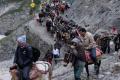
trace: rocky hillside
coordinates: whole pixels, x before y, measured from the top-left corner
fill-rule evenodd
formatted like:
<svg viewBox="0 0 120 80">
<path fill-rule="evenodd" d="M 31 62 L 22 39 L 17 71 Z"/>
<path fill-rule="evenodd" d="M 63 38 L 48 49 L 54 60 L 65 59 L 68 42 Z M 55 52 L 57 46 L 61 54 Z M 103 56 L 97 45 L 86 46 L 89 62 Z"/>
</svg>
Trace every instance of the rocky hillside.
<svg viewBox="0 0 120 80">
<path fill-rule="evenodd" d="M 92 31 L 96 31 L 96 30 L 101 28 L 105 28 L 109 29 L 110 27 L 115 26 L 119 28 L 120 28 L 120 0 L 75 0 L 75 1 L 72 6 L 72 8 L 65 14 L 68 15 L 69 20 L 70 19 L 74 19 L 74 21 L 81 25 L 81 26 L 90 28 L 91 29 L 92 27 Z"/>
<path fill-rule="evenodd" d="M 5 5 L 0 5 L 0 34 L 6 35 L 7 37 L 1 40 L 0 41 L 0 56 L 4 56 L 5 57 L 1 57 L 0 60 L 1 61 L 2 59 L 2 61 L 7 59 L 11 59 L 9 58 L 13 57 L 14 52 L 16 48 L 16 39 L 19 35 L 24 34 L 26 34 L 26 29 L 25 29 L 27 24 L 32 18 L 33 17 L 29 15 L 29 5 L 30 1 L 24 0 L 13 0 L 9 1 L 11 0 L 5 1 L 6 0 L 0 2 L 1 3 Z M 42 39 L 36 39 L 35 42 L 41 41 L 43 43 L 45 47 L 45 45 L 44 40 L 43 42 L 40 40 Z M 32 31 L 30 32 L 29 33 L 29 34 L 33 32 Z M 33 42 L 34 46 L 36 44 Z M 32 38 L 32 41 L 34 41 L 34 40 Z M 35 35 L 35 34 L 33 35 L 34 37 Z M 30 35 L 32 36 L 32 34 Z M 40 38 L 39 36 L 38 38 Z M 43 49 L 42 51 L 44 51 Z"/>
<path fill-rule="evenodd" d="M 41 27 L 41 25 L 35 22 L 31 16 L 29 16 L 29 0 L 0 0 L 0 34 L 6 35 L 7 37 L 3 38 L 5 39 L 0 40 L 0 67 L 1 65 L 0 74 L 0 79 L 4 80 L 5 77 L 9 78 L 6 80 L 10 80 L 10 76 L 8 76 L 9 72 L 8 73 L 9 67 L 11 64 L 12 66 L 13 56 L 15 51 L 16 45 L 16 39 L 19 35 L 23 34 L 27 34 L 28 40 L 29 43 L 33 46 L 37 47 L 42 53 L 41 59 L 45 55 L 46 51 L 51 48 L 51 46 L 54 42 L 53 38 L 47 33 L 45 28 L 43 24 Z M 73 20 L 78 24 L 84 27 L 85 27 L 92 32 L 96 32 L 99 29 L 108 29 L 108 31 L 110 27 L 115 26 L 118 28 L 120 28 L 120 0 L 74 0 L 74 2 L 71 7 L 70 10 L 67 11 L 64 16 L 68 19 Z M 93 65 L 90 66 L 90 80 L 120 80 L 120 69 L 119 71 L 120 65 L 118 57 L 119 54 L 115 54 L 111 53 L 111 54 L 103 56 L 102 64 L 100 70 L 100 74 L 96 79 L 96 75 L 95 77 L 94 72 Z M 53 68 L 53 80 L 74 80 L 73 72 L 73 68 L 70 67 L 72 66 L 64 67 L 63 66 L 61 61 L 60 63 Z M 85 69 L 82 76 L 82 80 L 86 80 L 86 74 Z"/>
<path fill-rule="evenodd" d="M 5 3 L 3 1 L 4 6 L 1 6 L 0 9 L 0 33 L 3 34 L 7 34 L 7 35 L 11 32 L 15 30 L 19 25 L 24 24 L 24 22 L 28 21 L 29 19 L 29 10 L 28 3 L 30 2 L 26 1 L 22 1 L 22 0 L 19 2 L 17 2 L 13 1 L 15 2 Z"/>
<path fill-rule="evenodd" d="M 31 19 L 30 18 L 28 15 L 28 11 L 26 7 L 27 6 L 29 5 L 27 4 L 23 6 L 23 4 L 27 1 L 22 1 L 22 0 L 18 2 L 14 1 L 16 0 L 11 1 L 13 0 L 9 1 L 1 1 L 2 5 L 0 5 L 0 34 L 6 35 L 7 37 L 1 40 L 0 41 L 0 56 L 3 56 L 0 58 L 0 62 L 2 60 L 10 59 L 12 56 L 15 50 L 16 44 L 16 37 L 24 33 L 25 33 L 24 28 L 24 24 Z"/>
</svg>

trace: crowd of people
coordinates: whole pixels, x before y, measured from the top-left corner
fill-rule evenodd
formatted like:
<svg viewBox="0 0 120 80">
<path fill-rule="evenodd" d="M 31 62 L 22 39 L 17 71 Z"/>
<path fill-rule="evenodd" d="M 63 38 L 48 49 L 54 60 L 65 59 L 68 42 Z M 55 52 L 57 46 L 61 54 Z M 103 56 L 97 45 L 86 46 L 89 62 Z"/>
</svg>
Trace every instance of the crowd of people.
<svg viewBox="0 0 120 80">
<path fill-rule="evenodd" d="M 119 37 L 120 34 L 119 29 L 115 28 L 117 27 L 112 27 L 111 30 L 112 31 L 104 32 L 103 35 L 95 35 L 94 37 L 97 43 L 97 45 L 99 45 L 104 54 L 105 53 L 109 53 L 107 54 L 111 53 L 111 46 L 114 47 L 114 51 L 118 52 L 120 48 L 119 44 L 120 46 L 120 38 L 119 40 L 120 36 Z M 115 46 L 112 45 L 113 43 L 114 45 Z M 96 39 L 97 38 L 99 39 Z"/>
<path fill-rule="evenodd" d="M 57 0 L 53 0 L 53 2 L 49 4 L 47 4 L 43 7 L 38 15 L 39 17 L 39 18 L 35 20 L 40 23 L 41 26 L 44 21 L 46 24 L 46 29 L 48 33 L 52 34 L 52 36 L 54 39 L 55 43 L 53 46 L 53 50 L 49 51 L 51 50 L 48 51 L 45 57 L 49 57 L 48 59 L 48 63 L 49 61 L 52 65 L 52 58 L 60 58 L 61 52 L 61 48 L 63 44 L 67 44 L 70 48 L 72 50 L 67 51 L 68 53 L 70 52 L 71 54 L 71 51 L 74 57 L 75 57 L 73 63 L 74 68 L 74 72 L 75 80 L 81 80 L 81 72 L 82 72 L 86 61 L 85 60 L 85 50 L 89 51 L 91 54 L 91 58 L 94 63 L 94 64 L 98 64 L 97 61 L 96 52 L 96 48 L 99 47 L 102 51 L 104 53 L 110 53 L 110 42 L 112 39 L 115 45 L 115 51 L 119 51 L 120 47 L 120 33 L 118 30 L 117 34 L 113 34 L 112 36 L 108 35 L 101 36 L 100 34 L 93 36 L 93 34 L 89 32 L 84 28 L 83 27 L 78 25 L 72 20 L 67 20 L 62 17 L 61 14 L 64 14 L 66 10 L 68 10 L 70 7 L 69 3 L 64 1 Z M 26 37 L 24 36 L 17 38 L 18 43 L 18 47 L 16 51 L 14 63 L 19 66 L 20 71 L 21 69 L 22 75 L 22 80 L 30 80 L 29 77 L 29 72 L 31 68 L 32 62 L 32 50 L 26 42 Z M 57 60 L 55 60 L 56 65 L 57 64 Z M 51 53 L 52 57 L 49 56 Z"/>
</svg>

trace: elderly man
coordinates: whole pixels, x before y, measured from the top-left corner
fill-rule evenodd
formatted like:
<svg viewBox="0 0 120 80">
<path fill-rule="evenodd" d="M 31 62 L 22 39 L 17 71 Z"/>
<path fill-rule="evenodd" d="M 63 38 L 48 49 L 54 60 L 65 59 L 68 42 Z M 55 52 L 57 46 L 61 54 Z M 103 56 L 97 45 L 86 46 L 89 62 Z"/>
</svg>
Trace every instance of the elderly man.
<svg viewBox="0 0 120 80">
<path fill-rule="evenodd" d="M 14 65 L 15 63 L 18 67 L 18 69 L 20 73 L 19 78 L 21 78 L 23 80 L 30 80 L 29 77 L 29 73 L 32 66 L 32 61 L 33 63 L 32 58 L 33 58 L 32 51 L 32 47 L 29 46 L 26 42 L 26 35 L 24 35 L 20 36 L 17 40 L 18 44 L 18 46 L 16 50 L 14 61 Z"/>
</svg>

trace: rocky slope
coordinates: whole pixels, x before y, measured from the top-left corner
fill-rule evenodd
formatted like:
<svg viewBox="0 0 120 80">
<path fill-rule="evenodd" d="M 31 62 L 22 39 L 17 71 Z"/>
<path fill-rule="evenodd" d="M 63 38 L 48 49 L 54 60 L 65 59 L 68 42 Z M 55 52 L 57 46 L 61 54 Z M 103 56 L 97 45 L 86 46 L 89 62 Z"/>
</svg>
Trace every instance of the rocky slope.
<svg viewBox="0 0 120 80">
<path fill-rule="evenodd" d="M 3 5 L 5 6 L 0 7 L 0 33 L 3 34 L 7 34 L 7 35 L 13 31 L 20 25 L 26 21 L 29 20 L 29 16 L 28 13 L 29 15 L 29 10 L 27 6 L 28 6 L 28 2 L 26 1 L 23 1 L 19 2 L 14 2 L 6 4 Z"/>
<path fill-rule="evenodd" d="M 33 17 L 29 15 L 29 1 L 25 0 L 23 0 L 16 2 L 18 0 L 11 0 L 10 2 L 8 1 L 4 1 L 2 2 L 4 5 L 0 5 L 0 34 L 5 35 L 7 36 L 1 40 L 0 41 L 0 67 L 1 65 L 0 74 L 0 80 L 2 79 L 3 80 L 10 80 L 9 69 L 9 68 L 13 63 L 13 59 L 15 51 L 17 45 L 16 40 L 17 37 L 23 34 L 27 34 L 27 36 L 28 40 L 32 40 L 32 43 L 29 42 L 31 41 L 28 41 L 30 44 L 38 48 L 39 49 L 40 49 L 42 57 L 41 55 L 42 59 L 43 58 L 46 52 L 51 46 L 48 46 L 51 44 L 49 44 L 42 39 L 41 38 L 38 33 L 35 33 L 34 28 L 35 26 L 33 25 L 32 27 L 33 29 L 28 32 L 27 33 L 27 28 L 29 27 L 28 23 L 32 18 Z M 1 1 L 0 3 L 1 4 Z"/>
<path fill-rule="evenodd" d="M 120 0 L 75 0 L 75 1 L 71 7 L 73 7 L 65 14 L 68 15 L 69 20 L 70 19 L 74 19 L 74 21 L 78 23 L 80 25 L 84 27 L 87 27 L 91 29 L 92 27 L 92 32 L 98 30 L 96 29 L 104 28 L 108 29 L 113 26 L 117 26 L 115 27 L 120 28 Z"/>
<path fill-rule="evenodd" d="M 94 66 L 93 65 L 89 65 L 90 75 L 90 76 L 89 80 L 119 80 L 120 79 L 119 74 L 120 76 L 120 71 L 118 69 L 120 66 L 118 65 L 120 65 L 119 61 L 120 61 L 117 56 L 118 56 L 118 54 L 110 55 L 106 54 L 108 55 L 105 55 L 101 58 L 103 58 L 102 61 L 101 68 L 100 69 L 100 73 L 97 77 L 94 73 Z M 53 72 L 54 72 L 53 75 L 54 73 L 53 77 L 54 79 L 52 80 L 60 80 L 58 79 L 65 80 L 74 80 L 73 69 L 71 66 L 66 67 L 66 68 L 62 66 L 57 67 Z M 81 77 L 82 79 L 83 80 L 87 80 L 86 72 L 84 68 L 84 71 Z M 59 70 L 60 68 L 60 72 Z"/>
<path fill-rule="evenodd" d="M 20 2 L 16 2 L 16 0 L 0 0 L 1 1 L 0 4 L 0 34 L 7 34 L 7 37 L 3 38 L 5 39 L 0 40 L 0 67 L 1 65 L 0 74 L 0 79 L 5 80 L 7 79 L 5 77 L 9 78 L 6 80 L 10 80 L 9 71 L 8 73 L 9 68 L 12 64 L 14 52 L 16 47 L 16 39 L 19 35 L 27 33 L 26 32 L 26 25 L 28 30 L 29 28 L 29 32 L 27 31 L 28 38 L 28 42 L 32 45 L 37 47 L 37 48 L 41 50 L 42 54 L 41 58 L 43 58 L 44 54 L 49 49 L 50 49 L 52 44 L 54 43 L 53 38 L 51 38 L 49 34 L 46 31 L 44 26 L 41 26 L 38 24 L 33 20 L 31 22 L 31 17 L 28 15 L 29 11 L 28 4 L 27 0 L 21 0 Z M 68 19 L 72 19 L 78 24 L 84 27 L 86 27 L 92 32 L 94 32 L 99 29 L 108 29 L 109 31 L 109 27 L 114 26 L 115 26 L 118 28 L 120 28 L 120 17 L 119 19 L 120 13 L 120 0 L 75 0 L 70 10 L 69 9 L 66 13 Z M 120 65 L 118 57 L 119 53 L 118 54 L 114 54 L 104 55 L 103 56 L 102 64 L 100 70 L 100 74 L 96 79 L 96 75 L 95 77 L 94 72 L 93 65 L 90 66 L 90 80 L 120 80 L 120 70 L 119 72 Z M 53 74 L 53 80 L 74 80 L 73 69 L 71 66 L 65 67 L 64 68 L 61 61 L 59 64 L 54 67 Z M 85 69 L 82 76 L 82 80 L 86 80 L 86 74 Z M 3 4 L 1 4 L 2 1 Z M 26 5 L 23 4 L 27 3 L 26 4 Z"/>
</svg>

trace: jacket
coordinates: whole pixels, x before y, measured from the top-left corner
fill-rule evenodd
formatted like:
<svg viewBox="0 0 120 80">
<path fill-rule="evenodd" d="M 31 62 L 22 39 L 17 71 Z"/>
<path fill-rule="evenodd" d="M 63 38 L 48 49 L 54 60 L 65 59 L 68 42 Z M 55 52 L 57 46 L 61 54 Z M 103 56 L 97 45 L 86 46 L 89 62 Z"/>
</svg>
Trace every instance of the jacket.
<svg viewBox="0 0 120 80">
<path fill-rule="evenodd" d="M 71 51 L 73 55 L 75 58 L 75 63 L 77 59 L 78 60 L 85 62 L 86 59 L 85 54 L 85 50 L 83 46 L 81 45 L 77 45 L 75 49 L 70 49 L 73 51 Z M 73 61 L 73 63 L 74 63 L 74 62 Z"/>
<path fill-rule="evenodd" d="M 114 39 L 115 44 L 120 44 L 120 34 L 118 34 Z"/>
<path fill-rule="evenodd" d="M 67 44 L 65 45 L 61 48 L 61 51 L 60 51 L 63 55 L 67 53 L 71 55 L 72 55 L 72 56 L 69 61 L 73 64 L 73 67 L 75 65 L 78 60 L 85 62 L 86 59 L 85 56 L 84 48 L 81 46 L 77 46 L 75 50 L 74 48 L 74 50 L 69 47 L 71 46 L 68 46 Z M 77 54 L 77 55 L 76 56 L 76 54 Z"/>
<path fill-rule="evenodd" d="M 82 41 L 82 43 L 85 49 L 90 49 L 96 47 L 96 43 L 93 36 L 90 32 L 86 32 L 85 37 L 80 36 L 80 37 Z"/>
<path fill-rule="evenodd" d="M 14 61 L 14 64 L 15 62 L 18 66 L 18 67 L 22 68 L 26 66 L 28 66 L 32 64 L 33 60 L 32 57 L 33 59 L 32 49 L 33 48 L 29 46 L 27 47 L 21 48 L 19 45 L 16 50 Z"/>
</svg>

